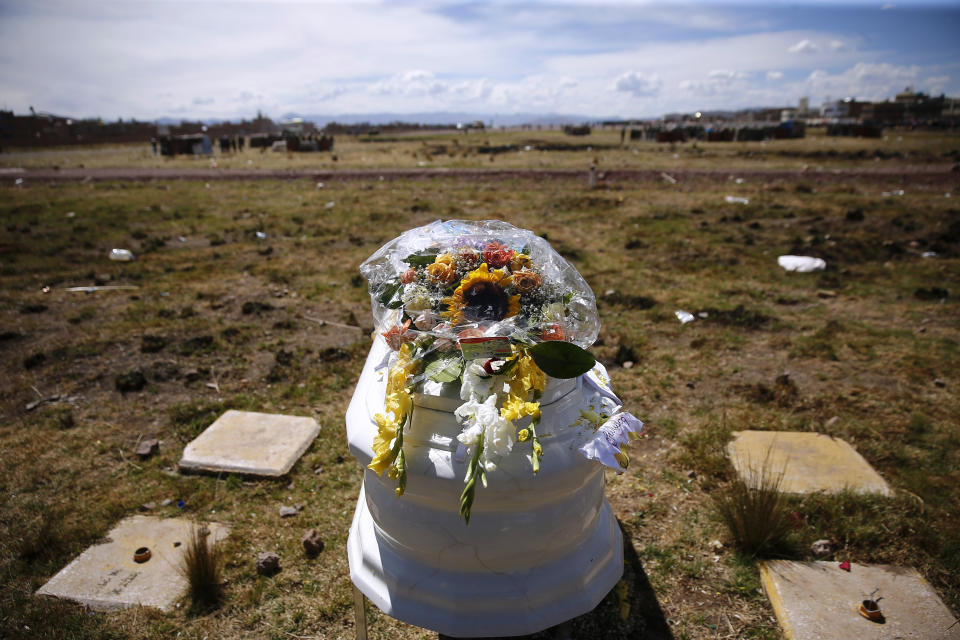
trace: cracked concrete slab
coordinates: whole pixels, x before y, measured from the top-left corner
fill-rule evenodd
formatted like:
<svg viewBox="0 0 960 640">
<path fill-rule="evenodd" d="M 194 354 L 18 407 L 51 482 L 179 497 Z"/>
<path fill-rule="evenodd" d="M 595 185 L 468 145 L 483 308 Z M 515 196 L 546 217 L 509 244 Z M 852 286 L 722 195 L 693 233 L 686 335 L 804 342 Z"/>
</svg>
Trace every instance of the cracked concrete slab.
<svg viewBox="0 0 960 640">
<path fill-rule="evenodd" d="M 103 542 L 92 545 L 40 588 L 36 594 L 75 601 L 96 610 L 109 611 L 140 605 L 167 610 L 186 592 L 187 582 L 178 570 L 191 532 L 192 520 L 180 518 L 163 519 L 147 516 L 133 516 L 123 520 L 109 532 Z M 210 537 L 216 543 L 228 535 L 229 527 L 218 523 L 206 523 Z M 149 559 L 140 563 L 135 560 L 135 553 L 143 546 L 150 550 Z"/>
</svg>

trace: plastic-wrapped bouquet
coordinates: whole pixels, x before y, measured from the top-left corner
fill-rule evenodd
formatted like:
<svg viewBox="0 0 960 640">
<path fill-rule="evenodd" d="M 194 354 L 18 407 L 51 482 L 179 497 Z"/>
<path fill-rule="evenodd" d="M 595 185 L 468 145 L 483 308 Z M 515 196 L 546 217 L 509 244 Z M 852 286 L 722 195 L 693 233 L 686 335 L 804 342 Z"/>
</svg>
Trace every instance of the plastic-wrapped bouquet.
<svg viewBox="0 0 960 640">
<path fill-rule="evenodd" d="M 581 453 L 618 469 L 626 466 L 626 455 L 619 450 L 630 432 L 637 433 L 643 425 L 629 414 L 619 412 L 621 406 L 606 384 L 605 371 L 584 348 L 594 342 L 600 327 L 594 294 L 578 272 L 540 237 L 501 221 L 440 221 L 406 232 L 379 249 L 359 267 L 368 281 L 377 329 L 393 351 L 387 382 L 384 412 L 375 415 L 378 431 L 373 444 L 374 457 L 368 468 L 397 480 L 397 495 L 402 495 L 407 481 L 402 432 L 413 410 L 413 391 L 427 383 L 460 383 L 461 406 L 454 413 L 462 429 L 458 439 L 470 457 L 459 511 L 468 523 L 478 479 L 485 486 L 487 473 L 495 470 L 499 461 L 521 443 L 526 447 L 533 474 L 539 470 L 542 451 L 536 428 L 540 417 L 540 401 L 548 378 L 574 378 L 590 372 L 590 408 L 582 412 L 580 424 L 586 435 Z"/>
</svg>

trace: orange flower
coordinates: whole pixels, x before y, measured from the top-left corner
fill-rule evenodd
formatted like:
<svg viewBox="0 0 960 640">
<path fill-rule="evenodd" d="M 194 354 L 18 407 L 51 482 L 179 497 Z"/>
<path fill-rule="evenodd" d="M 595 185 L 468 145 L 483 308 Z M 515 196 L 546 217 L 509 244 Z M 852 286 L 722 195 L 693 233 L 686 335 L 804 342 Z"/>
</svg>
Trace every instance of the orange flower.
<svg viewBox="0 0 960 640">
<path fill-rule="evenodd" d="M 406 284 L 412 283 L 416 278 L 416 269 L 412 267 L 401 273 L 400 278 L 401 283 Z"/>
<path fill-rule="evenodd" d="M 495 269 L 506 266 L 514 256 L 515 252 L 506 246 L 494 241 L 487 244 L 483 252 L 484 259 L 488 266 Z"/>
<path fill-rule="evenodd" d="M 441 284 L 451 284 L 456 278 L 456 268 L 449 254 L 443 254 L 450 260 L 442 262 L 438 259 L 436 262 L 427 266 L 427 270 L 429 277 L 433 282 Z"/>
<path fill-rule="evenodd" d="M 513 273 L 512 278 L 512 284 L 519 293 L 528 293 L 540 285 L 542 280 L 540 275 L 531 271 L 521 270 Z"/>
<path fill-rule="evenodd" d="M 402 326 L 394 326 L 382 334 L 390 348 L 397 352 L 405 342 L 411 341 L 416 337 L 416 333 L 408 331 L 412 322 L 409 318 Z"/>
<path fill-rule="evenodd" d="M 559 323 L 553 323 L 542 332 L 541 339 L 544 341 L 562 341 L 566 338 L 563 329 Z"/>
</svg>

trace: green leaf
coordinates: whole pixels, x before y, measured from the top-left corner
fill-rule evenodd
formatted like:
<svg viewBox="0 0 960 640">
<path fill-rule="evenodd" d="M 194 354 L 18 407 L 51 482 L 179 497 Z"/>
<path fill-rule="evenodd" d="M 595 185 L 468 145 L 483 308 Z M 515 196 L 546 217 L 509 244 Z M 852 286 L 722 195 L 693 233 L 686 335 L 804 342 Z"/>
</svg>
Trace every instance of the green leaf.
<svg viewBox="0 0 960 640">
<path fill-rule="evenodd" d="M 423 252 L 412 254 L 403 259 L 403 261 L 412 266 L 426 266 L 434 263 L 438 255 L 438 251 L 435 250 L 431 251 Z"/>
<path fill-rule="evenodd" d="M 452 382 L 458 379 L 462 372 L 464 363 L 460 356 L 451 356 L 453 357 L 439 358 L 433 361 L 426 367 L 425 371 L 426 375 L 429 379 L 439 383 L 447 383 Z"/>
<path fill-rule="evenodd" d="M 400 289 L 402 285 L 398 280 L 394 283 L 385 285 L 376 299 L 383 305 L 388 305 Z"/>
<path fill-rule="evenodd" d="M 569 342 L 557 341 L 545 341 L 527 349 L 537 365 L 543 372 L 552 377 L 564 379 L 577 377 L 590 370 L 595 364 L 595 359 L 589 352 Z"/>
</svg>

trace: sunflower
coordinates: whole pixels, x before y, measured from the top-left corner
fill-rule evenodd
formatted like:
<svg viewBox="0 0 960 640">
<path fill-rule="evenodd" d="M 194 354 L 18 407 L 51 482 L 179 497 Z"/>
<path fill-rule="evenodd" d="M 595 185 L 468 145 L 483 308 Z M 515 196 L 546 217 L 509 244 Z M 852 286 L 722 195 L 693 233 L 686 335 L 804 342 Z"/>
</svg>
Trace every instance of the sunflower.
<svg viewBox="0 0 960 640">
<path fill-rule="evenodd" d="M 485 262 L 480 267 L 469 273 L 461 280 L 459 285 L 452 295 L 442 301 L 449 307 L 441 314 L 450 319 L 452 324 L 456 325 L 465 321 L 472 322 L 483 320 L 497 321 L 517 315 L 520 309 L 520 295 L 508 296 L 504 289 L 509 283 L 509 275 L 503 270 L 489 271 Z"/>
</svg>

